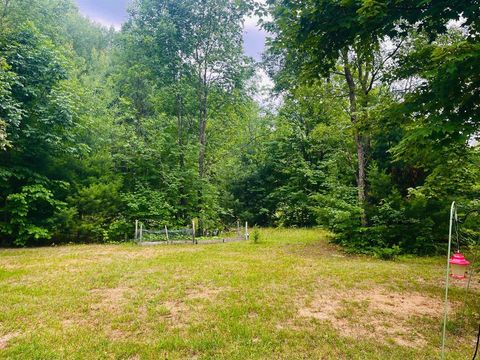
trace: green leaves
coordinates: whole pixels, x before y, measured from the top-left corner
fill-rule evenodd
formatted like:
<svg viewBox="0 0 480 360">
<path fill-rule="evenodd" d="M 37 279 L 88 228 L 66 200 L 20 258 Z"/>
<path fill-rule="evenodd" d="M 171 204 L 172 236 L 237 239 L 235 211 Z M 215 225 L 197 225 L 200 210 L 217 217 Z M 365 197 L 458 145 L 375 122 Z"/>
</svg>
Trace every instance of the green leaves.
<svg viewBox="0 0 480 360">
<path fill-rule="evenodd" d="M 15 127 L 18 126 L 22 116 L 21 104 L 14 98 L 12 91 L 12 87 L 19 84 L 16 74 L 9 69 L 11 69 L 5 58 L 0 57 L 0 150 L 5 150 L 13 145 L 9 139 L 8 133 L 9 129 L 7 129 L 8 125 Z"/>
<path fill-rule="evenodd" d="M 65 210 L 66 204 L 53 198 L 53 193 L 42 185 L 37 184 L 25 186 L 21 188 L 20 192 L 9 194 L 5 200 L 5 206 L 0 210 L 7 221 L 1 223 L 0 232 L 4 235 L 15 236 L 14 244 L 18 246 L 23 246 L 36 244 L 40 244 L 45 240 L 51 239 L 60 224 L 55 222 L 55 218 L 59 216 Z"/>
<path fill-rule="evenodd" d="M 135 3 L 121 33 L 105 30 L 80 17 L 69 0 L 18 1 L 8 7 L 0 36 L 0 240 L 3 245 L 40 245 L 60 241 L 117 241 L 131 235 L 135 218 L 151 225 L 184 226 L 197 217 L 205 227 L 218 227 L 237 218 L 262 225 L 306 226 L 324 225 L 339 233 L 337 240 L 357 251 L 374 252 L 387 257 L 402 251 L 429 253 L 442 238 L 445 203 L 455 197 L 466 202 L 479 195 L 478 150 L 471 147 L 468 140 L 479 130 L 479 81 L 478 1 L 371 0 L 271 1 L 266 5 L 273 19 L 265 25 L 273 34 L 266 63 L 284 100 L 276 113 L 261 110 L 252 98 L 248 81 L 255 70 L 253 62 L 242 54 L 243 17 L 250 11 L 265 12 L 248 1 L 224 0 L 142 0 Z M 367 200 L 359 198 L 359 170 L 364 161 Z M 459 31 L 446 29 L 459 17 L 466 23 Z M 360 228 L 360 218 L 365 212 L 369 218 L 368 227 Z"/>
<path fill-rule="evenodd" d="M 63 233 L 69 232 L 66 226 L 75 213 L 65 205 L 66 194 L 71 188 L 64 184 L 70 184 L 71 176 L 67 174 L 68 163 L 71 170 L 73 157 L 82 146 L 77 136 L 76 129 L 78 122 L 77 109 L 77 98 L 71 88 L 71 65 L 74 57 L 61 33 L 46 35 L 47 20 L 33 17 L 26 21 L 22 20 L 3 31 L 0 37 L 0 116 L 2 128 L 0 132 L 1 146 L 7 149 L 0 152 L 0 189 L 0 211 L 4 215 L 0 225 L 1 243 L 10 245 L 14 244 L 19 246 L 44 244 L 54 236 L 58 236 L 58 230 L 64 226 Z M 8 16 L 21 16 L 34 9 L 29 8 Z M 52 21 L 58 26 L 61 17 Z"/>
<path fill-rule="evenodd" d="M 435 250 L 436 243 L 443 241 L 443 216 L 448 210 L 446 203 L 454 197 L 467 203 L 477 196 L 478 180 L 473 174 L 478 160 L 478 150 L 471 147 L 471 140 L 480 130 L 479 32 L 480 4 L 476 1 L 449 2 L 445 1 L 376 0 L 346 1 L 277 1 L 268 3 L 272 20 L 266 27 L 275 34 L 270 44 L 268 63 L 278 89 L 289 95 L 297 104 L 312 102 L 309 113 L 294 112 L 286 115 L 293 126 L 299 118 L 314 119 L 318 107 L 328 108 L 327 99 L 342 106 L 334 112 L 337 117 L 349 116 L 352 126 L 338 130 L 330 124 L 319 123 L 308 139 L 291 137 L 304 147 L 318 149 L 316 155 L 321 157 L 323 176 L 314 182 L 319 188 L 298 190 L 292 173 L 308 175 L 302 157 L 292 158 L 294 165 L 283 159 L 293 171 L 281 188 L 288 189 L 280 197 L 290 199 L 286 193 L 299 195 L 311 194 L 320 224 L 327 224 L 339 233 L 338 241 L 356 251 L 371 252 L 386 247 L 391 251 L 395 245 L 408 252 L 427 253 Z M 359 228 L 357 206 L 352 185 L 357 180 L 359 190 L 362 159 L 366 159 L 368 195 L 363 207 L 370 220 L 365 228 Z M 355 138 L 358 152 L 352 146 L 333 150 L 330 144 L 349 135 Z M 351 170 L 357 153 L 359 169 L 357 178 Z M 322 84 L 308 92 L 300 84 Z M 276 156 L 281 152 L 270 150 Z"/>
<path fill-rule="evenodd" d="M 364 23 L 371 21 L 381 22 L 386 15 L 387 9 L 387 1 L 383 0 L 382 1 L 376 0 L 364 0 L 362 6 L 356 11 L 359 16 L 359 20 Z"/>
</svg>

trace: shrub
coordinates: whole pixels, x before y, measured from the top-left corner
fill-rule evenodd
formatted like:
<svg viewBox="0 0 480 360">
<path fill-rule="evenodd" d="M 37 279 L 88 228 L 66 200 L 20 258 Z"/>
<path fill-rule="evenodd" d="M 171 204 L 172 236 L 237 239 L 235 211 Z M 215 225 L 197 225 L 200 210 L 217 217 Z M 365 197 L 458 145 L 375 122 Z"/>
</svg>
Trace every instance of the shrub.
<svg viewBox="0 0 480 360">
<path fill-rule="evenodd" d="M 256 228 L 255 227 L 252 233 L 252 240 L 254 244 L 258 244 L 260 241 L 260 233 L 258 229 Z"/>
<path fill-rule="evenodd" d="M 6 197 L 6 205 L 1 209 L 6 220 L 0 227 L 2 237 L 8 238 L 7 245 L 25 246 L 43 245 L 52 238 L 55 232 L 59 231 L 67 220 L 66 218 L 72 215 L 72 212 L 68 211 L 67 204 L 56 199 L 52 191 L 40 184 L 24 186 L 19 192 L 11 194 Z"/>
<path fill-rule="evenodd" d="M 396 245 L 390 248 L 378 248 L 374 250 L 376 256 L 381 259 L 384 260 L 394 260 L 397 256 L 401 254 L 401 250 L 399 246 Z"/>
</svg>

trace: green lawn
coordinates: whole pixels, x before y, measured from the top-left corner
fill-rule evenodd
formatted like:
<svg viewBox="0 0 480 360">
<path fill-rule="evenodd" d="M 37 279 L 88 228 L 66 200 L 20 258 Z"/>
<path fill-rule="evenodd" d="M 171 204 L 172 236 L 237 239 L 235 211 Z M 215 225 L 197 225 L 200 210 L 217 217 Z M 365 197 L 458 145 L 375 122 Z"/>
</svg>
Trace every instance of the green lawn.
<svg viewBox="0 0 480 360">
<path fill-rule="evenodd" d="M 443 287 L 443 258 L 403 258 L 391 263 L 366 257 L 346 256 L 327 242 L 327 234 L 319 230 L 267 230 L 261 230 L 261 243 L 256 245 L 248 242 L 208 245 L 173 245 L 142 248 L 134 245 L 92 245 L 26 249 L 0 250 L 0 358 L 27 359 L 212 359 L 439 359 Z M 478 322 L 478 280 L 464 307 L 464 282 L 454 282 L 451 292 L 453 314 L 448 335 L 449 359 L 470 359 L 475 345 L 475 316 Z"/>
</svg>

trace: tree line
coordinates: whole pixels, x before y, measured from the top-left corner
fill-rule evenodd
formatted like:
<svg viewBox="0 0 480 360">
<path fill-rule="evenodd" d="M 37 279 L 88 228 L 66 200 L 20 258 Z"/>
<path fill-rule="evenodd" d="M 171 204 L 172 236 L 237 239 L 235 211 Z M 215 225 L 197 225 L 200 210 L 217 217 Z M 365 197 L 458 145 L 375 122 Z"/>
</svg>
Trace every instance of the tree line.
<svg viewBox="0 0 480 360">
<path fill-rule="evenodd" d="M 265 4 L 230 0 L 140 0 L 130 7 L 128 19 L 120 31 L 105 28 L 82 17 L 71 0 L 1 0 L 0 5 L 0 240 L 6 246 L 30 246 L 66 242 L 99 242 L 130 240 L 135 218 L 157 227 L 183 227 L 197 217 L 204 228 L 217 228 L 240 219 L 262 226 L 326 226 L 334 232 L 336 241 L 355 252 L 407 252 L 423 254 L 436 252 L 445 240 L 449 202 L 455 198 L 468 211 L 479 207 L 480 181 L 479 153 L 476 139 L 480 125 L 480 78 L 479 5 L 477 1 L 454 2 L 409 0 L 395 1 L 269 1 Z M 243 50 L 243 25 L 246 17 L 255 13 L 263 19 L 262 25 L 271 35 L 261 64 L 246 56 Z M 254 101 L 259 86 L 255 72 L 262 65 L 273 79 L 280 105 L 272 108 Z M 473 216 L 465 226 L 470 239 L 478 240 Z"/>
</svg>

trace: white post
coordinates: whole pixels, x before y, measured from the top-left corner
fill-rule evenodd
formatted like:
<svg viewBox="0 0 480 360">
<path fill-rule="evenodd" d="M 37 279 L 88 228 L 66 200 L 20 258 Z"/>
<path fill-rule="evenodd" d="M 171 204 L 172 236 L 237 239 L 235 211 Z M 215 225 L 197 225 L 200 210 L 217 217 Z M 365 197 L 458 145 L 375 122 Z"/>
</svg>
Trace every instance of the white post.
<svg viewBox="0 0 480 360">
<path fill-rule="evenodd" d="M 139 240 L 142 241 L 143 235 L 143 223 L 140 223 L 140 229 Z"/>
<path fill-rule="evenodd" d="M 448 249 L 447 256 L 446 280 L 445 293 L 444 316 L 443 325 L 442 338 L 441 359 L 444 360 L 445 358 L 445 349 L 446 333 L 446 329 L 448 313 L 448 291 L 449 283 L 450 261 L 451 245 L 453 225 L 453 220 L 455 215 L 455 220 L 457 220 L 457 215 L 455 202 L 452 202 L 450 214 L 449 235 Z"/>
<path fill-rule="evenodd" d="M 169 242 L 169 238 L 167 226 L 165 224 L 165 229 L 166 237 L 167 245 Z"/>
<path fill-rule="evenodd" d="M 137 241 L 138 237 L 138 220 L 135 220 L 135 241 Z"/>
<path fill-rule="evenodd" d="M 197 243 L 196 242 L 195 235 L 195 219 L 192 219 L 192 236 L 193 244 Z"/>
<path fill-rule="evenodd" d="M 248 226 L 248 222 L 245 222 L 245 240 L 249 240 Z"/>
</svg>

